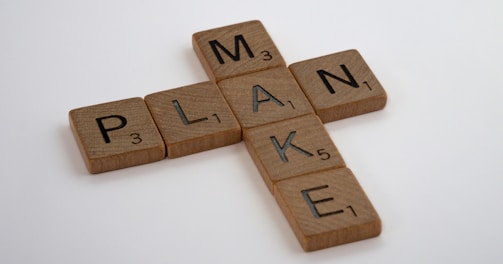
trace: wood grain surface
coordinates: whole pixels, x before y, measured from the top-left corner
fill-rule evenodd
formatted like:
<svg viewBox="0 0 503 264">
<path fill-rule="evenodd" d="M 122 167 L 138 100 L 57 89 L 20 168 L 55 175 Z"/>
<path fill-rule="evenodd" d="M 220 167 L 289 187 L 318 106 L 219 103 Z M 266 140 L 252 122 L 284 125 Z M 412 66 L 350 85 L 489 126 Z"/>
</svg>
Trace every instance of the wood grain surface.
<svg viewBox="0 0 503 264">
<path fill-rule="evenodd" d="M 240 123 L 243 129 L 245 129 L 270 123 L 312 113 L 314 114 L 314 110 L 302 91 L 291 74 L 286 67 L 281 67 L 224 80 L 218 83 L 221 90 Z"/>
<path fill-rule="evenodd" d="M 348 50 L 292 64 L 289 68 L 303 90 L 312 104 L 316 112 L 324 123 L 383 109 L 387 100 L 387 96 L 383 88 L 358 51 L 354 50 Z"/>
<path fill-rule="evenodd" d="M 236 143 L 241 141 L 241 130 L 240 126 L 216 85 L 210 82 L 204 82 L 151 94 L 146 96 L 145 100 L 152 115 L 166 144 L 168 158 L 175 158 Z"/>
<path fill-rule="evenodd" d="M 90 173 L 98 173 L 153 162 L 165 158 L 165 146 L 161 136 L 142 98 L 132 98 L 75 109 L 69 112 L 69 119 L 71 128 L 85 162 Z"/>
<path fill-rule="evenodd" d="M 297 176 L 313 172 L 325 170 L 331 168 L 340 168 L 345 166 L 343 159 L 318 117 L 312 114 L 270 124 L 250 129 L 244 131 L 244 138 L 246 146 L 264 181 L 271 192 L 273 192 L 273 187 L 276 182 Z"/>
<path fill-rule="evenodd" d="M 224 79 L 251 73 L 272 68 L 286 65 L 281 55 L 264 27 L 260 21 L 255 20 L 203 31 L 193 34 L 192 40 L 194 49 L 205 70 L 212 81 L 217 82 Z"/>
<path fill-rule="evenodd" d="M 275 185 L 275 197 L 300 243 L 305 251 L 311 251 L 378 236 L 381 231 L 381 221 L 376 211 L 350 169 L 346 168 L 340 168 L 314 173 L 281 181 Z"/>
</svg>

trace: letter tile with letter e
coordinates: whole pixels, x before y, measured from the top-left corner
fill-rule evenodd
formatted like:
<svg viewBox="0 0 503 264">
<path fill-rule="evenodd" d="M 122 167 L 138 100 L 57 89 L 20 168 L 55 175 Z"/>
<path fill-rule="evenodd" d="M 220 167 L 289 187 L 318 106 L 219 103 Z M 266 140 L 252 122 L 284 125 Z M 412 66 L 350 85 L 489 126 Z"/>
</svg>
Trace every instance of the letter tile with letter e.
<svg viewBox="0 0 503 264">
<path fill-rule="evenodd" d="M 165 146 L 161 136 L 153 120 L 145 103 L 142 98 L 131 98 L 122 100 L 75 109 L 69 112 L 69 117 L 70 125 L 83 157 L 89 172 L 94 174 L 157 161 L 165 158 Z"/>
<path fill-rule="evenodd" d="M 212 81 L 217 82 L 224 79 L 247 74 L 272 68 L 286 65 L 281 55 L 264 27 L 260 21 L 255 20 L 203 31 L 193 34 L 192 40 L 194 49 L 205 70 Z"/>
<path fill-rule="evenodd" d="M 289 68 L 310 101 L 321 120 L 325 123 L 370 112 L 382 109 L 385 105 L 387 100 L 387 96 L 383 88 L 362 57 L 357 50 L 348 50 L 292 64 Z"/>
<path fill-rule="evenodd" d="M 235 114 L 243 129 L 259 126 L 307 114 L 314 114 L 313 108 L 291 74 L 285 66 L 268 70 L 237 77 L 224 80 L 218 83 L 218 85 L 227 101 Z"/>
<path fill-rule="evenodd" d="M 148 95 L 145 97 L 145 101 L 157 125 L 166 145 L 168 158 L 175 158 L 240 142 L 241 140 L 241 129 L 239 124 L 226 102 L 217 86 L 211 82 L 200 83 L 168 90 Z"/>
<path fill-rule="evenodd" d="M 378 236 L 381 231 L 381 221 L 373 206 L 350 169 L 346 168 L 340 168 L 310 174 L 278 182 L 275 186 L 275 197 L 280 207 L 287 219 L 300 243 L 305 251 L 312 251 Z"/>
<path fill-rule="evenodd" d="M 274 184 L 279 181 L 309 173 L 334 168 L 340 168 L 345 166 L 343 159 L 318 117 L 313 114 L 282 121 L 246 130 L 243 133 L 245 144 L 264 181 L 271 192 L 273 192 Z"/>
</svg>

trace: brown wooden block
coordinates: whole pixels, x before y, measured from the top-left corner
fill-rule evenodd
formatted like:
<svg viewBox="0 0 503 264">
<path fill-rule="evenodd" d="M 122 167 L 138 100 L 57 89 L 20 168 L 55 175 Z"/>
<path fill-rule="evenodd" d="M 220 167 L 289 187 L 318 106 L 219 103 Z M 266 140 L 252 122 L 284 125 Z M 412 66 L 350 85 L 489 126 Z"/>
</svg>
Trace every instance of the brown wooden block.
<svg viewBox="0 0 503 264">
<path fill-rule="evenodd" d="M 204 82 L 191 85 L 147 95 L 145 100 L 152 115 L 166 144 L 168 158 L 175 158 L 236 143 L 241 141 L 241 130 L 240 126 L 216 85 L 210 82 Z"/>
<path fill-rule="evenodd" d="M 331 168 L 340 168 L 345 166 L 343 159 L 317 116 L 313 114 L 245 130 L 244 131 L 244 139 L 248 150 L 262 177 L 270 191 L 273 192 L 273 186 L 276 182 L 308 173 L 324 170 Z"/>
<path fill-rule="evenodd" d="M 192 40 L 194 49 L 210 79 L 216 82 L 228 78 L 286 65 L 281 55 L 261 22 L 255 20 L 204 31 L 193 34 Z"/>
<path fill-rule="evenodd" d="M 157 161 L 165 158 L 165 146 L 161 136 L 142 98 L 132 98 L 123 100 L 106 103 L 76 109 L 69 111 L 69 117 L 70 125 L 90 173 L 98 173 Z"/>
<path fill-rule="evenodd" d="M 378 236 L 381 231 L 381 221 L 376 211 L 350 169 L 342 168 L 314 173 L 282 181 L 275 185 L 275 197 L 300 243 L 305 251 L 311 251 Z"/>
<path fill-rule="evenodd" d="M 292 64 L 289 67 L 299 84 L 309 99 L 320 118 L 324 123 L 370 112 L 382 109 L 386 105 L 387 97 L 385 91 L 358 51 L 354 50 L 349 50 L 342 52 L 336 53 Z"/>
<path fill-rule="evenodd" d="M 249 128 L 307 114 L 314 113 L 313 109 L 309 102 L 291 74 L 286 67 L 280 67 L 272 69 L 221 81 L 218 84 L 227 101 L 235 114 L 243 129 Z"/>
</svg>

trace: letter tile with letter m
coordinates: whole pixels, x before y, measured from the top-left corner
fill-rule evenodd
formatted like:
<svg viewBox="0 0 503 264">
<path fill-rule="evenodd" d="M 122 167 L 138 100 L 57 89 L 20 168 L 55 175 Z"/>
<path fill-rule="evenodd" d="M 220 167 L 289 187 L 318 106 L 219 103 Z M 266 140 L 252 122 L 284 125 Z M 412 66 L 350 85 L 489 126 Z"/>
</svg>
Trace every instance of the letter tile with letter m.
<svg viewBox="0 0 503 264">
<path fill-rule="evenodd" d="M 194 49 L 210 79 L 215 82 L 225 79 L 281 66 L 285 67 L 285 63 L 282 57 L 265 28 L 260 21 L 255 20 L 204 31 L 193 34 L 192 40 Z"/>
<path fill-rule="evenodd" d="M 94 174 L 157 161 L 165 158 L 165 146 L 162 138 L 153 120 L 145 103 L 142 98 L 132 98 L 75 109 L 69 112 L 70 125 L 78 144 L 81 153 L 83 157 L 89 172 Z"/>
</svg>

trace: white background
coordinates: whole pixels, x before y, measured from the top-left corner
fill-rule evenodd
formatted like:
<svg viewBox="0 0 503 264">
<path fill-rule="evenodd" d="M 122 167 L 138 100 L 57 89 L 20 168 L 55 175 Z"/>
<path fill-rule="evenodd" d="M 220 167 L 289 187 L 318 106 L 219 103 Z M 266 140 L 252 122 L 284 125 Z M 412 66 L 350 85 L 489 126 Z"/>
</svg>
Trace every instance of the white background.
<svg viewBox="0 0 503 264">
<path fill-rule="evenodd" d="M 503 168 L 500 163 L 503 156 L 503 5 L 501 1 L 292 1 L 199 1 L 44 1 L 0 0 L 0 159 L 0 263 L 500 263 L 503 259 Z M 265 186 L 243 143 L 173 160 L 167 160 L 97 175 L 88 174 L 69 127 L 68 111 L 75 108 L 138 96 L 208 80 L 192 48 L 191 37 L 195 32 L 253 19 L 261 19 L 288 64 L 315 57 L 354 48 L 359 50 L 388 93 L 388 104 L 384 110 L 327 124 L 327 130 L 383 219 L 383 231 L 379 237 L 311 253 L 304 253 L 275 201 Z"/>
</svg>

